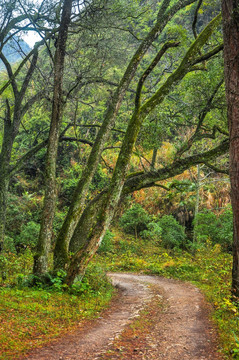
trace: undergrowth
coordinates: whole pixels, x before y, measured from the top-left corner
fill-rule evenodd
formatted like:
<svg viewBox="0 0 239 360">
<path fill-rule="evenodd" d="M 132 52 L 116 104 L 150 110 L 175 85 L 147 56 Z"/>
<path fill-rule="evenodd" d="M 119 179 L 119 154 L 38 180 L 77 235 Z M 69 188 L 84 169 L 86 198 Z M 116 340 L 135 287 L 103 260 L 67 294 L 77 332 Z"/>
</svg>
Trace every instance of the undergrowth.
<svg viewBox="0 0 239 360">
<path fill-rule="evenodd" d="M 17 359 L 28 350 L 46 343 L 60 335 L 62 335 L 70 329 L 74 329 L 78 324 L 84 320 L 96 317 L 109 303 L 114 291 L 112 286 L 106 277 L 105 271 L 98 265 L 90 265 L 85 276 L 83 281 L 74 285 L 71 289 L 67 289 L 62 285 L 61 276 L 52 277 L 48 276 L 51 281 L 47 283 L 39 282 L 35 281 L 35 286 L 30 288 L 28 286 L 32 279 L 28 274 L 30 273 L 32 264 L 32 257 L 30 253 L 26 253 L 18 257 L 13 254 L 9 254 L 1 255 L 0 261 L 5 264 L 5 270 L 0 288 L 0 359 Z M 0 269 L 3 273 L 3 265 Z"/>
</svg>

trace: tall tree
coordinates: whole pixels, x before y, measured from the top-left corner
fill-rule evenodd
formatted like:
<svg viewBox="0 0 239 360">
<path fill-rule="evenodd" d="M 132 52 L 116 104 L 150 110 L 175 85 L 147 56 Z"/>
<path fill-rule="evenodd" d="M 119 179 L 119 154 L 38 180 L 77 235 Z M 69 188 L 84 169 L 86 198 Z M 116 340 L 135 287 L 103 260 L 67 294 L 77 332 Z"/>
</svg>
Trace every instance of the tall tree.
<svg viewBox="0 0 239 360">
<path fill-rule="evenodd" d="M 28 25 L 22 23 L 27 19 L 28 16 L 18 10 L 16 2 L 9 2 L 0 7 L 1 12 L 0 27 L 0 58 L 5 67 L 8 79 L 4 85 L 0 88 L 1 101 L 4 108 L 3 123 L 3 140 L 1 145 L 0 158 L 0 249 L 4 241 L 7 199 L 7 194 L 10 175 L 10 163 L 14 141 L 18 133 L 22 118 L 28 110 L 31 105 L 38 99 L 39 93 L 30 99 L 26 96 L 30 82 L 36 67 L 38 56 L 38 50 L 36 46 L 21 62 L 16 71 L 14 71 L 12 66 L 4 54 L 3 47 L 10 43 L 17 44 L 17 34 L 23 27 L 27 29 Z M 21 78 L 19 82 L 17 76 L 22 69 Z M 5 93 L 8 88 L 8 94 Z M 21 49 L 20 44 L 18 49 Z M 26 71 L 26 66 L 29 69 Z"/>
<path fill-rule="evenodd" d="M 62 115 L 63 98 L 62 97 L 62 87 L 64 71 L 64 64 L 66 52 L 66 45 L 69 25 L 71 20 L 72 4 L 72 0 L 65 0 L 63 4 L 60 25 L 57 41 L 54 62 L 54 82 L 52 106 L 51 122 L 48 143 L 45 168 L 45 193 L 41 227 L 36 252 L 34 259 L 34 274 L 41 274 L 47 271 L 48 267 L 48 257 L 50 248 L 52 233 L 52 226 L 55 212 L 56 196 L 56 164 L 58 147 Z"/>
<path fill-rule="evenodd" d="M 132 117 L 130 119 L 117 162 L 106 197 L 97 211 L 98 211 L 98 221 L 91 238 L 89 242 L 84 244 L 74 256 L 68 269 L 67 282 L 71 285 L 75 277 L 79 272 L 83 274 L 89 261 L 99 246 L 107 229 L 109 226 L 122 193 L 129 163 L 137 137 L 143 122 L 147 115 L 151 113 L 164 99 L 174 86 L 182 80 L 187 73 L 193 70 L 195 63 L 199 62 L 198 53 L 212 34 L 219 24 L 221 19 L 219 15 L 209 23 L 207 27 L 202 31 L 198 37 L 192 44 L 186 53 L 180 64 L 176 69 L 165 81 L 153 95 L 153 96 L 143 103 L 141 91 L 146 80 L 166 52 L 169 48 L 178 46 L 178 43 L 173 42 L 165 43 L 146 70 L 143 73 L 139 80 L 135 96 L 135 104 Z M 205 57 L 201 56 L 201 60 Z"/>
<path fill-rule="evenodd" d="M 177 2 L 176 3 L 169 0 L 163 0 L 159 9 L 155 23 L 145 38 L 140 44 L 129 64 L 119 84 L 114 93 L 110 97 L 108 103 L 108 107 L 105 114 L 103 123 L 98 133 L 86 166 L 74 194 L 74 197 L 63 225 L 57 238 L 54 254 L 54 263 L 55 269 L 64 268 L 68 262 L 68 251 L 71 238 L 82 214 L 84 210 L 85 202 L 91 181 L 95 173 L 99 163 L 104 146 L 108 139 L 115 122 L 118 112 L 124 98 L 126 92 L 131 82 L 134 77 L 140 63 L 146 53 L 154 42 L 162 32 L 168 23 L 177 12 L 196 1 L 194 0 L 188 0 Z"/>
<path fill-rule="evenodd" d="M 230 170 L 231 192 L 231 198 L 233 213 L 233 257 L 232 280 L 232 293 L 237 301 L 239 301 L 239 4 L 238 0 L 222 0 L 223 31 L 224 37 L 224 63 L 225 75 L 226 93 L 228 109 L 228 118 L 230 145 L 229 155 L 230 157 Z"/>
<path fill-rule="evenodd" d="M 14 142 L 19 131 L 23 118 L 33 105 L 44 97 L 44 88 L 37 90 L 31 88 L 32 80 L 37 68 L 39 48 L 44 45 L 51 32 L 55 11 L 56 2 L 54 1 L 50 4 L 43 1 L 37 4 L 35 2 L 15 0 L 8 0 L 0 4 L 0 10 L 1 14 L 0 21 L 0 61 L 5 65 L 6 72 L 2 72 L 4 78 L 7 76 L 7 80 L 3 84 L 0 89 L 1 100 L 4 110 L 3 120 L 4 124 L 3 139 L 1 146 L 0 159 L 0 244 L 4 242 L 6 209 L 7 203 L 7 194 L 9 182 L 13 168 L 11 163 L 12 153 Z M 42 40 L 35 44 L 34 48 L 27 54 L 23 50 L 21 45 L 23 42 L 21 39 L 22 33 L 26 31 L 32 31 L 40 33 L 44 32 L 44 36 Z M 4 54 L 4 47 L 9 46 L 15 50 L 13 51 L 18 51 L 22 60 L 16 64 L 12 64 Z M 14 164 L 15 170 L 19 168 L 19 164 Z"/>
</svg>

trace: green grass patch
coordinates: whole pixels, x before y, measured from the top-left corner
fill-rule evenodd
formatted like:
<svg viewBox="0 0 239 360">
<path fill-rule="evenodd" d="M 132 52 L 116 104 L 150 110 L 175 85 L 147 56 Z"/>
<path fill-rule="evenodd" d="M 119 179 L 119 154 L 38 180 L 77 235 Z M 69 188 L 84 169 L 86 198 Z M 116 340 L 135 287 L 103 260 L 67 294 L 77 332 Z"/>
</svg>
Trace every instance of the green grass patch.
<svg viewBox="0 0 239 360">
<path fill-rule="evenodd" d="M 0 288 L 0 359 L 17 359 L 28 350 L 46 343 L 60 335 L 62 335 L 68 331 L 74 329 L 78 324 L 84 320 L 96 317 L 103 309 L 107 307 L 114 292 L 113 288 L 106 278 L 105 272 L 100 266 L 91 265 L 88 270 L 83 282 L 79 286 L 74 288 L 72 294 L 63 291 L 54 291 L 50 289 L 28 288 L 21 286 L 16 288 L 17 279 L 22 278 L 22 269 L 19 262 L 19 271 L 15 271 L 11 270 L 10 259 L 8 259 L 8 270 L 7 279 Z M 14 263 L 17 260 L 13 258 Z"/>
</svg>

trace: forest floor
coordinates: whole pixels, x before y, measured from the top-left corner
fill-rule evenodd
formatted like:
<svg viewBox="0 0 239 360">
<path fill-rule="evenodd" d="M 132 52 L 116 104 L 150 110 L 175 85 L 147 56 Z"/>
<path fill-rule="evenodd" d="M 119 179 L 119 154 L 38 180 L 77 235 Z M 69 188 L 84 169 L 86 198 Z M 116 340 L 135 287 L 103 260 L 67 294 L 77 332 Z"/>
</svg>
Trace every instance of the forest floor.
<svg viewBox="0 0 239 360">
<path fill-rule="evenodd" d="M 179 281 L 153 276 L 119 273 L 109 274 L 113 283 L 119 290 L 118 294 L 112 302 L 110 308 L 103 312 L 97 320 L 86 321 L 80 324 L 77 330 L 41 348 L 31 351 L 23 359 L 34 360 L 42 359 L 55 360 L 112 360 L 117 359 L 132 360 L 152 360 L 156 359 L 173 360 L 198 360 L 209 359 L 218 360 L 224 358 L 218 351 L 217 335 L 210 320 L 210 311 L 209 307 L 200 291 L 193 285 Z"/>
</svg>

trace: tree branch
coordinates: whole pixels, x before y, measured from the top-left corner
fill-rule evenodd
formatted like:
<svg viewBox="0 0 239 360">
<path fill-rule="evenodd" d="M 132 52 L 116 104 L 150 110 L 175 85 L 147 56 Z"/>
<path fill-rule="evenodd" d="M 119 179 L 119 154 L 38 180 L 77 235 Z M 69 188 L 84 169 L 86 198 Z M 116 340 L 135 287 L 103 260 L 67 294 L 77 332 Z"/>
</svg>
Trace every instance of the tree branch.
<svg viewBox="0 0 239 360">
<path fill-rule="evenodd" d="M 138 109 L 139 109 L 140 105 L 140 100 L 142 88 L 145 81 L 149 75 L 150 74 L 161 59 L 162 57 L 168 49 L 174 47 L 178 47 L 180 43 L 178 42 L 168 42 L 163 45 L 163 46 L 153 60 L 146 70 L 144 72 L 140 78 L 137 86 L 135 100 L 135 108 Z"/>
<path fill-rule="evenodd" d="M 143 174 L 142 173 L 136 174 L 138 175 L 129 176 L 126 180 L 123 190 L 124 195 L 134 191 L 140 190 L 141 188 L 148 187 L 153 183 L 171 178 L 182 173 L 189 168 L 198 164 L 208 164 L 208 162 L 228 152 L 229 146 L 229 140 L 224 140 L 221 144 L 214 148 L 200 154 L 193 155 L 183 159 L 176 160 L 171 164 L 157 170 L 147 172 Z"/>
<path fill-rule="evenodd" d="M 219 24 L 221 20 L 221 14 L 217 15 L 204 29 L 197 38 L 192 44 L 185 55 L 178 68 L 170 75 L 162 86 L 158 89 L 154 95 L 141 106 L 140 111 L 141 116 L 146 116 L 158 105 L 159 105 L 172 88 L 174 86 L 181 81 L 184 76 L 188 73 L 195 62 L 195 57 L 198 52 L 210 37 L 216 28 Z"/>
<path fill-rule="evenodd" d="M 198 12 L 201 6 L 202 2 L 202 0 L 199 0 L 195 10 L 193 22 L 192 24 L 192 28 L 195 39 L 197 38 L 197 34 L 196 27 L 198 16 Z"/>
<path fill-rule="evenodd" d="M 199 134 L 199 132 L 202 126 L 204 120 L 206 116 L 211 109 L 212 107 L 212 103 L 218 91 L 222 84 L 223 84 L 224 80 L 222 79 L 216 86 L 212 94 L 208 100 L 207 103 L 201 112 L 200 111 L 198 123 L 196 129 L 194 133 L 188 141 L 182 145 L 182 147 L 177 151 L 176 156 L 177 157 L 181 157 L 184 153 L 190 149 L 195 141 L 204 138 L 208 137 L 208 135 L 206 134 Z M 215 130 L 213 133 L 214 139 L 215 135 Z M 224 134 L 227 135 L 228 137 L 228 134 Z"/>
<path fill-rule="evenodd" d="M 17 97 L 18 93 L 17 82 L 16 84 L 15 77 L 13 75 L 12 68 L 10 64 L 7 59 L 1 51 L 0 54 L 0 58 L 3 62 L 6 68 L 8 75 L 10 83 L 11 83 L 15 99 Z"/>
</svg>

